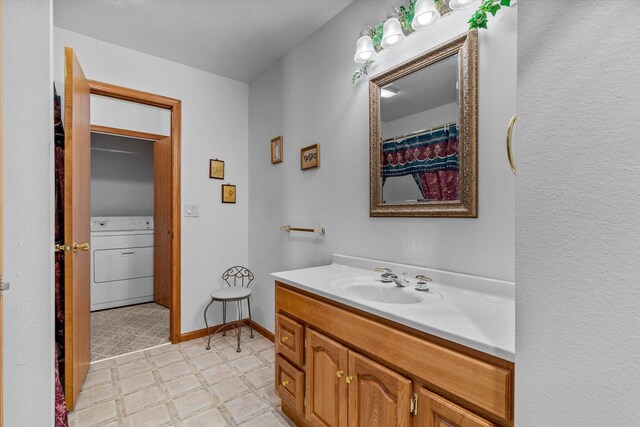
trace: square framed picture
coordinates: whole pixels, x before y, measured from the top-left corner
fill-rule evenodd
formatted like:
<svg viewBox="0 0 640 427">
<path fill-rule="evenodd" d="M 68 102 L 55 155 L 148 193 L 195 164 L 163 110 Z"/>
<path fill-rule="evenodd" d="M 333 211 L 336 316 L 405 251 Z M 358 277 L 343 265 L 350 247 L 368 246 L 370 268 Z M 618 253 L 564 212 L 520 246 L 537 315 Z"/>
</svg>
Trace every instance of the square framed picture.
<svg viewBox="0 0 640 427">
<path fill-rule="evenodd" d="M 210 166 L 209 175 L 211 179 L 224 179 L 224 161 L 216 159 L 211 159 L 210 162 Z"/>
<path fill-rule="evenodd" d="M 283 162 L 283 136 L 279 136 L 271 139 L 271 164 L 275 164 Z"/>
<path fill-rule="evenodd" d="M 236 185 L 224 184 L 222 186 L 222 203 L 226 203 L 235 204 L 236 202 Z"/>
<path fill-rule="evenodd" d="M 316 168 L 320 166 L 320 144 L 315 144 L 301 149 L 300 154 L 300 160 L 301 170 Z"/>
</svg>

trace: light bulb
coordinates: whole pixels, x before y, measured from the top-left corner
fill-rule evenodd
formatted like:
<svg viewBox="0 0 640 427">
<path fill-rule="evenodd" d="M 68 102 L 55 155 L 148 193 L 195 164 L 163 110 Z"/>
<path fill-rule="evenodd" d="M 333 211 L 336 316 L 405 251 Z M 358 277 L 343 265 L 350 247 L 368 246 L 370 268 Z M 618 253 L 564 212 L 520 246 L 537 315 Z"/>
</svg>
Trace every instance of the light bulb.
<svg viewBox="0 0 640 427">
<path fill-rule="evenodd" d="M 380 45 L 384 48 L 389 48 L 393 47 L 397 45 L 405 39 L 405 36 L 402 30 L 400 22 L 396 17 L 391 17 L 385 21 L 383 28 L 383 37 Z"/>
<path fill-rule="evenodd" d="M 473 4 L 475 0 L 450 0 L 448 5 L 450 9 L 455 10 L 460 10 L 465 9 L 469 7 Z"/>
<path fill-rule="evenodd" d="M 376 54 L 371 37 L 367 36 L 363 36 L 358 39 L 356 53 L 354 57 L 355 62 L 360 63 L 364 63 L 368 60 L 372 60 L 375 58 Z"/>
<path fill-rule="evenodd" d="M 396 95 L 399 91 L 396 87 L 390 86 L 385 87 L 381 88 L 380 96 L 383 98 L 390 98 Z"/>
<path fill-rule="evenodd" d="M 412 22 L 412 28 L 417 31 L 423 30 L 429 26 L 435 24 L 440 18 L 440 14 L 435 5 L 434 0 L 418 0 L 415 5 L 415 13 L 414 18 Z"/>
</svg>

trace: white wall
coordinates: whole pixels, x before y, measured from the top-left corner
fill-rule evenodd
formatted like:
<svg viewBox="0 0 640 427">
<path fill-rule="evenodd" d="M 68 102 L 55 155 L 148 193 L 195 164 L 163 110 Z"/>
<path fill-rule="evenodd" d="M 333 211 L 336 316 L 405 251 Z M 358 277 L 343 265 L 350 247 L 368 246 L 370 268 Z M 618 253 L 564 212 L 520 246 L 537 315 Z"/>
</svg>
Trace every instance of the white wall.
<svg viewBox="0 0 640 427">
<path fill-rule="evenodd" d="M 640 65 L 637 17 L 640 13 L 640 3 L 631 0 L 603 3 L 592 0 L 581 2 L 577 15 L 575 2 L 543 1 L 519 2 L 518 44 L 518 122 L 516 126 L 517 193 L 516 310 L 516 420 L 518 426 L 636 426 L 640 417 L 640 285 L 640 215 L 640 152 L 638 148 L 640 91 L 636 71 Z"/>
<path fill-rule="evenodd" d="M 161 135 L 170 135 L 171 129 L 171 114 L 170 110 L 127 101 L 96 95 L 91 95 L 91 124 L 124 129 L 133 129 L 138 131 Z M 57 84 L 62 88 L 62 81 Z M 65 71 L 57 69 L 60 73 Z"/>
<path fill-rule="evenodd" d="M 329 263 L 333 252 L 414 264 L 508 280 L 514 280 L 515 184 L 505 157 L 504 144 L 506 126 L 515 109 L 516 63 L 516 6 L 491 19 L 491 29 L 480 33 L 479 84 L 479 219 L 410 219 L 369 217 L 369 153 L 368 88 L 366 78 L 351 87 L 351 76 L 358 66 L 353 60 L 357 35 L 364 24 L 372 24 L 385 18 L 390 5 L 388 0 L 354 2 L 270 69 L 250 83 L 250 184 L 249 261 L 257 276 L 258 288 L 256 320 L 273 330 L 273 281 L 269 272 Z M 433 29 L 410 36 L 401 47 L 381 53 L 370 74 L 376 74 L 465 32 L 467 25 L 471 9 L 445 18 Z M 302 172 L 299 168 L 299 148 L 313 143 L 321 143 L 321 168 Z M 328 234 L 323 238 L 293 233 L 289 236 L 277 228 L 285 224 L 314 227 L 325 226 Z M 272 165 L 269 160 L 269 139 L 284 134 L 284 163 Z"/>
<path fill-rule="evenodd" d="M 182 218 L 181 325 L 182 333 L 205 327 L 202 313 L 209 300 L 209 292 L 221 283 L 220 276 L 225 269 L 236 264 L 246 264 L 248 257 L 247 245 L 248 201 L 249 194 L 247 165 L 248 151 L 248 86 L 243 83 L 94 39 L 54 26 L 54 57 L 56 82 L 63 81 L 64 46 L 73 47 L 87 77 L 92 79 L 154 93 L 182 100 L 182 128 L 181 179 L 182 203 L 200 203 L 200 216 L 196 218 Z M 237 205 L 221 204 L 221 181 L 208 179 L 209 158 L 225 159 L 225 181 L 237 185 Z M 212 316 L 214 322 L 221 322 L 221 316 Z"/>
<path fill-rule="evenodd" d="M 91 136 L 91 216 L 153 216 L 154 210 L 154 141 L 94 133 Z"/>
<path fill-rule="evenodd" d="M 4 220 L 3 228 L 4 278 L 11 282 L 11 289 L 3 295 L 4 321 L 2 336 L 4 356 L 3 365 L 4 382 L 3 403 L 4 426 L 53 426 L 54 378 L 54 338 L 53 223 L 53 103 L 51 53 L 51 35 L 52 3 L 46 0 L 32 1 L 4 0 L 2 6 L 2 73 L 3 190 L 4 196 L 3 206 Z"/>
<path fill-rule="evenodd" d="M 459 110 L 457 102 L 453 102 L 438 107 L 423 111 L 388 122 L 381 122 L 382 135 L 384 139 L 402 135 L 408 133 L 442 125 L 446 123 L 457 122 L 458 118 Z"/>
</svg>

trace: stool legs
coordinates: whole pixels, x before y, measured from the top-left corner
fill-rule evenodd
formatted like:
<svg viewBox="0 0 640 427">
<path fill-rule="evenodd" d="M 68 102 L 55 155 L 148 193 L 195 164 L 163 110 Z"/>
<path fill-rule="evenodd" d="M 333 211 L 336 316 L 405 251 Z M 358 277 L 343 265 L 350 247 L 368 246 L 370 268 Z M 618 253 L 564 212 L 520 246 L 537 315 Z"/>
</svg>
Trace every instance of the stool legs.
<svg viewBox="0 0 640 427">
<path fill-rule="evenodd" d="M 226 325 L 226 302 L 223 301 L 223 325 Z M 222 332 L 222 336 L 226 336 L 226 330 Z"/>
<path fill-rule="evenodd" d="M 211 346 L 210 348 L 211 335 L 210 330 L 208 323 L 207 316 L 207 311 L 214 301 L 213 298 L 212 298 L 210 302 L 206 307 L 204 311 L 204 316 L 205 324 L 207 329 L 208 335 L 208 343 L 206 349 L 209 350 L 210 350 Z"/>
<path fill-rule="evenodd" d="M 248 310 L 249 318 L 250 322 L 249 322 L 251 334 L 250 333 L 250 338 L 254 338 L 253 328 L 252 324 L 251 309 L 250 302 L 250 298 L 247 298 Z"/>
<path fill-rule="evenodd" d="M 240 343 L 241 336 L 242 320 L 242 301 L 238 301 L 238 311 L 237 332 L 237 348 L 236 352 L 241 352 Z"/>
</svg>

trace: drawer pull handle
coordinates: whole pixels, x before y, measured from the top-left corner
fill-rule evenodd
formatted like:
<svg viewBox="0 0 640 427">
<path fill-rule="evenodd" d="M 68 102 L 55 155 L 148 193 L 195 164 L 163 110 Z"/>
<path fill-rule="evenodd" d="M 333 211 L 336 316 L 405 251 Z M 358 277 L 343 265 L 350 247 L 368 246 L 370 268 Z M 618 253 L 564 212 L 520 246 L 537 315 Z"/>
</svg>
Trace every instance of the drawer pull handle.
<svg viewBox="0 0 640 427">
<path fill-rule="evenodd" d="M 286 343 L 288 341 L 289 337 L 290 336 L 285 336 L 281 338 L 281 342 L 284 343 Z"/>
<path fill-rule="evenodd" d="M 353 381 L 353 377 L 349 375 L 345 378 L 345 379 L 347 383 L 348 384 L 349 384 Z"/>
<path fill-rule="evenodd" d="M 290 383 L 290 381 L 288 380 L 286 380 L 282 382 L 282 386 L 285 387 L 287 387 Z"/>
<path fill-rule="evenodd" d="M 336 374 L 338 378 L 341 378 L 343 376 L 344 372 L 343 370 L 338 370 Z"/>
</svg>

